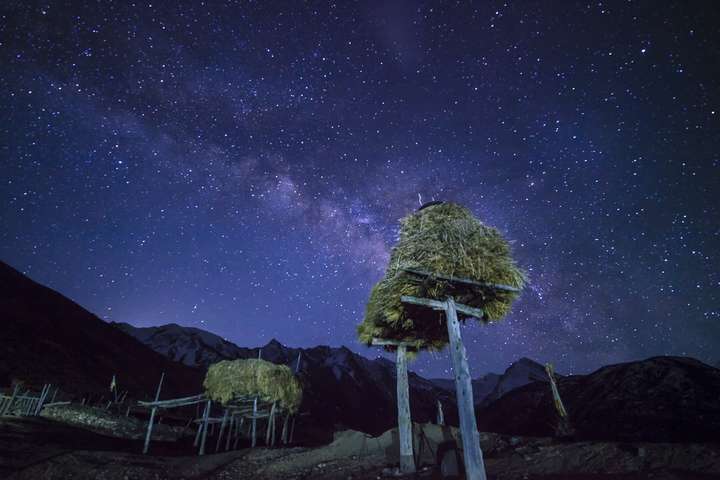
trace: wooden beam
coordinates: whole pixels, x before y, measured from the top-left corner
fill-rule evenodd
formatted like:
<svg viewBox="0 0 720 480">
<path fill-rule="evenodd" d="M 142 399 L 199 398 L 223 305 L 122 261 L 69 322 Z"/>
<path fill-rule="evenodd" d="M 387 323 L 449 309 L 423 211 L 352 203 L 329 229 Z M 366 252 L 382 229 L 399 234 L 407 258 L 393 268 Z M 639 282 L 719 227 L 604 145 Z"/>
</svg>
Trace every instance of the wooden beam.
<svg viewBox="0 0 720 480">
<path fill-rule="evenodd" d="M 435 278 L 453 283 L 466 285 L 474 287 L 487 288 L 491 289 L 516 293 L 521 291 L 520 289 L 509 285 L 475 281 L 467 278 L 450 276 L 431 272 L 419 269 L 407 268 L 401 268 L 402 271 L 415 275 L 427 278 Z"/>
<path fill-rule="evenodd" d="M 398 344 L 396 352 L 396 367 L 397 377 L 396 382 L 398 417 L 398 425 L 400 449 L 400 471 L 404 474 L 413 474 L 416 470 L 414 461 L 413 448 L 412 425 L 411 419 L 409 397 L 409 388 L 407 366 L 406 345 Z"/>
<path fill-rule="evenodd" d="M 446 302 L 431 299 L 414 297 L 415 296 L 401 296 L 401 301 L 405 303 L 428 307 L 435 310 L 444 311 L 446 310 Z M 484 316 L 484 313 L 482 309 L 462 304 L 455 304 L 455 310 L 468 316 L 476 318 L 482 321 Z"/>
<path fill-rule="evenodd" d="M 467 480 L 487 480 L 474 411 L 474 405 L 471 379 L 465 347 L 462 342 L 460 327 L 453 298 L 448 298 L 446 302 L 446 312 L 448 333 L 456 387 L 456 393 L 464 456 L 464 463 Z"/>
</svg>

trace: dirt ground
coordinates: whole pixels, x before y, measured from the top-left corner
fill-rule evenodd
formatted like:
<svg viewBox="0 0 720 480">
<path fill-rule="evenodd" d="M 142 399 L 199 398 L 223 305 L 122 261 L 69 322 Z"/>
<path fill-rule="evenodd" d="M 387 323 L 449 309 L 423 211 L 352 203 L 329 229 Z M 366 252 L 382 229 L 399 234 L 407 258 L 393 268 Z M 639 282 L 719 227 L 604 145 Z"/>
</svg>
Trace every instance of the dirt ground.
<svg viewBox="0 0 720 480">
<path fill-rule="evenodd" d="M 46 418 L 10 418 L 0 419 L 0 478 L 15 480 L 86 479 L 111 480 L 136 480 L 305 479 L 329 480 L 333 479 L 374 480 L 392 477 L 393 459 L 397 458 L 397 431 L 391 430 L 377 438 L 353 431 L 338 432 L 332 444 L 317 448 L 269 448 L 244 449 L 199 457 L 192 454 L 192 438 L 186 438 L 178 442 L 152 442 L 152 455 L 141 455 L 142 440 L 114 438 Z M 697 480 L 720 479 L 720 446 L 707 444 L 628 444 L 608 442 L 558 442 L 549 438 L 512 437 L 482 433 L 481 439 L 489 480 Z M 416 425 L 415 430 L 423 434 L 416 438 L 415 450 L 425 464 L 413 478 L 441 478 L 433 466 L 438 444 L 456 438 L 456 429 L 431 425 Z"/>
</svg>

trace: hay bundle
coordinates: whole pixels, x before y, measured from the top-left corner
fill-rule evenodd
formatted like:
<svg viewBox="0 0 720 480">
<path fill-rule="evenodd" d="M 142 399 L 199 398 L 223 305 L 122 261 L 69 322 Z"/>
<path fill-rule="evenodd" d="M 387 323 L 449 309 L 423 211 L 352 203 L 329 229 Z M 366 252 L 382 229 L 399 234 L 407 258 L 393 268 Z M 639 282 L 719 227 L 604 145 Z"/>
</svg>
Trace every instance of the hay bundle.
<svg viewBox="0 0 720 480">
<path fill-rule="evenodd" d="M 297 412 L 302 399 L 302 388 L 300 383 L 294 376 L 290 368 L 284 365 L 277 365 L 270 362 L 258 359 L 240 359 L 231 361 L 227 360 L 210 365 L 203 385 L 209 398 L 224 405 L 239 397 L 257 397 L 261 400 L 267 402 L 278 402 L 280 407 L 293 413 Z"/>
<path fill-rule="evenodd" d="M 406 269 L 422 270 L 438 275 L 465 278 L 476 282 L 498 284 L 522 288 L 525 282 L 525 276 L 512 259 L 509 245 L 497 230 L 484 224 L 475 218 L 469 210 L 457 204 L 434 202 L 401 220 L 400 240 L 392 251 L 388 268 L 384 278 L 373 288 L 366 309 L 365 319 L 358 329 L 360 340 L 369 344 L 374 337 L 415 342 L 418 348 L 442 349 L 448 341 L 444 313 L 401 303 L 400 296 L 405 295 L 443 300 L 452 295 L 457 302 L 483 309 L 487 321 L 498 320 L 507 314 L 518 293 L 477 286 L 459 285 L 434 277 L 419 277 L 407 273 Z"/>
</svg>

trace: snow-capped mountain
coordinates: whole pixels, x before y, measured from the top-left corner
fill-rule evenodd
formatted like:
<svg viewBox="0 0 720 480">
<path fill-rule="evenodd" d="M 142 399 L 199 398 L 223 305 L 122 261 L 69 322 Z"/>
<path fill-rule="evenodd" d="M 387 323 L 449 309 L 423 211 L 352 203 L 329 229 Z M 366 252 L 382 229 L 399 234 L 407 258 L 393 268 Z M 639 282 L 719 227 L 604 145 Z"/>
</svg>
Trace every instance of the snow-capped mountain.
<svg viewBox="0 0 720 480">
<path fill-rule="evenodd" d="M 493 389 L 478 403 L 486 405 L 499 398 L 511 391 L 526 385 L 537 381 L 544 382 L 549 382 L 548 378 L 543 365 L 530 359 L 524 357 L 510 365 L 498 379 Z"/>
<path fill-rule="evenodd" d="M 488 373 L 472 381 L 474 402 L 476 405 L 481 403 L 496 387 L 502 375 L 494 373 Z M 432 379 L 431 381 L 436 385 L 447 390 L 454 392 L 456 387 L 453 379 Z"/>
</svg>

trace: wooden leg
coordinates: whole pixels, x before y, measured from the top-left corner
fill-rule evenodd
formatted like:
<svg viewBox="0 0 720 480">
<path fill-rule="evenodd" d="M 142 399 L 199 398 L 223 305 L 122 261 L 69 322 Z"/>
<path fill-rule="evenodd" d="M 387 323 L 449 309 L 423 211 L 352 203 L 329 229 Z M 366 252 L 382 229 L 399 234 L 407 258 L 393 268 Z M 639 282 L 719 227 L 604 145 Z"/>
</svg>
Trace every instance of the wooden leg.
<svg viewBox="0 0 720 480">
<path fill-rule="evenodd" d="M 465 348 L 462 342 L 459 323 L 455 303 L 452 298 L 448 298 L 446 305 L 446 315 L 450 346 L 450 350 L 453 366 L 456 388 L 456 392 L 464 456 L 464 462 L 467 480 L 487 480 L 482 453 L 480 446 L 480 440 L 475 417 L 471 378 Z"/>
<path fill-rule="evenodd" d="M 211 406 L 211 402 L 209 399 L 207 402 L 203 420 L 203 431 L 201 436 L 201 440 L 200 449 L 199 455 L 205 455 L 205 447 L 208 430 L 208 422 Z"/>
<path fill-rule="evenodd" d="M 406 345 L 398 345 L 396 366 L 397 374 L 397 394 L 398 424 L 400 448 L 400 471 L 405 474 L 415 473 L 415 467 L 413 451 L 412 426 L 409 399 L 409 388 L 407 366 Z"/>
<path fill-rule="evenodd" d="M 288 437 L 289 419 L 290 415 L 288 411 L 285 416 L 284 418 L 281 436 L 281 441 L 284 446 L 288 443 Z"/>
<path fill-rule="evenodd" d="M 271 431 L 274 427 L 274 419 L 276 406 L 276 402 L 273 402 L 268 419 L 266 430 L 266 434 L 265 443 L 268 448 L 270 445 Z"/>
<path fill-rule="evenodd" d="M 289 439 L 289 443 L 292 444 L 294 437 L 295 426 L 296 420 L 296 416 L 293 416 L 291 424 L 290 435 Z"/>
<path fill-rule="evenodd" d="M 226 440 L 225 449 L 223 450 L 227 451 L 229 450 L 231 441 L 234 431 L 234 423 L 236 423 L 235 415 L 231 415 L 230 417 L 227 436 Z"/>
<path fill-rule="evenodd" d="M 228 417 L 228 411 L 227 408 L 224 412 L 221 424 L 219 430 L 218 436 L 216 444 L 216 448 L 215 453 L 219 452 L 220 445 L 222 440 L 223 432 L 225 428 Z"/>
<path fill-rule="evenodd" d="M 145 442 L 144 443 L 143 454 L 147 454 L 149 449 L 149 444 L 150 442 L 154 419 L 156 412 L 156 407 L 152 407 L 151 413 L 146 434 Z"/>
<path fill-rule="evenodd" d="M 255 397 L 253 405 L 253 415 L 251 429 L 252 434 L 251 435 L 251 448 L 254 448 L 256 446 L 257 420 L 257 397 Z"/>
</svg>

